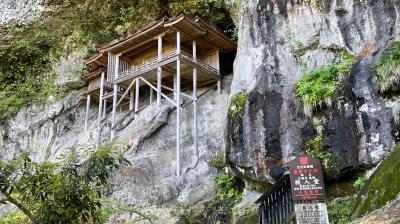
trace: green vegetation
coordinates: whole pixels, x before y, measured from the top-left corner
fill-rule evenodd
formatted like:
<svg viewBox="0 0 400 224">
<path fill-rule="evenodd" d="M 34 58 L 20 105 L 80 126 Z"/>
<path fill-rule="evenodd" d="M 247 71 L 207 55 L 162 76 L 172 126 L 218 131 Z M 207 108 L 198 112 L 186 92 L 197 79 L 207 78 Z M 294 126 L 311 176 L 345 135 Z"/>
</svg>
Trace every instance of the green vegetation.
<svg viewBox="0 0 400 224">
<path fill-rule="evenodd" d="M 232 97 L 228 106 L 228 111 L 229 115 L 233 118 L 235 118 L 241 115 L 242 110 L 247 98 L 248 94 L 249 93 L 245 93 L 241 92 L 243 93 L 239 93 Z"/>
<path fill-rule="evenodd" d="M 331 224 L 346 224 L 350 223 L 350 218 L 352 211 L 353 208 L 355 204 L 355 201 L 353 197 L 349 197 L 344 199 L 338 200 L 339 199 L 332 200 L 328 200 L 327 204 L 329 220 Z"/>
<path fill-rule="evenodd" d="M 0 223 L 9 224 L 30 224 L 31 222 L 29 219 L 23 212 L 19 211 L 12 211 L 7 213 L 1 217 L 0 218 Z"/>
<path fill-rule="evenodd" d="M 100 223 L 102 218 L 100 209 L 102 205 L 101 200 L 103 190 L 110 187 L 109 178 L 112 172 L 122 166 L 130 163 L 114 150 L 114 146 L 108 145 L 98 150 L 91 155 L 88 160 L 82 163 L 77 161 L 75 155 L 71 154 L 67 160 L 61 163 L 45 162 L 33 162 L 27 152 L 20 153 L 16 158 L 9 162 L 0 162 L 0 192 L 3 197 L 2 204 L 10 203 L 14 205 L 21 211 L 34 223 Z M 11 212 L 10 216 L 15 220 L 17 216 Z"/>
<path fill-rule="evenodd" d="M 296 48 L 298 49 L 303 47 L 304 45 L 304 43 L 302 41 L 298 40 L 296 40 L 295 43 Z"/>
<path fill-rule="evenodd" d="M 382 207 L 388 202 L 396 198 L 400 191 L 400 144 L 398 144 L 393 152 L 382 162 L 374 173 L 366 183 L 361 191 L 357 200 L 356 206 L 353 212 L 352 218 L 360 217 L 366 213 Z"/>
<path fill-rule="evenodd" d="M 231 23 L 229 15 L 225 8 L 223 0 L 159 0 L 154 1 L 138 0 L 70 0 L 68 1 L 47 1 L 46 6 L 52 10 L 45 11 L 38 20 L 27 25 L 11 24 L 0 30 L 0 120 L 4 122 L 8 118 L 18 112 L 21 107 L 25 105 L 43 103 L 51 95 L 62 95 L 62 90 L 56 88 L 55 81 L 56 75 L 51 70 L 51 65 L 61 56 L 77 49 L 83 49 L 93 51 L 95 45 L 102 44 L 140 27 L 165 13 L 174 15 L 181 11 L 191 15 L 198 13 L 203 17 L 214 22 L 221 27 L 227 27 Z M 235 31 L 231 26 L 226 32 L 230 34 Z"/>
<path fill-rule="evenodd" d="M 244 184 L 242 180 L 236 177 L 228 175 L 222 175 L 217 178 L 216 183 L 218 187 L 218 190 L 214 197 L 210 202 L 205 204 L 205 209 L 202 211 L 185 208 L 183 208 L 183 214 L 180 215 L 184 222 L 185 223 L 195 224 L 196 223 L 232 223 L 232 216 L 235 209 L 235 205 L 239 203 L 242 199 L 242 193 L 244 188 Z"/>
<path fill-rule="evenodd" d="M 336 5 L 335 12 L 339 13 L 343 13 L 347 11 L 346 10 L 344 6 L 342 5 L 338 5 L 337 7 Z"/>
<path fill-rule="evenodd" d="M 306 142 L 306 154 L 311 157 L 320 159 L 325 169 L 330 170 L 331 170 L 336 167 L 339 163 L 339 157 L 333 153 L 324 148 L 323 143 L 323 136 L 324 135 L 320 134 Z"/>
<path fill-rule="evenodd" d="M 319 0 L 295 0 L 294 3 L 299 4 L 306 4 L 310 6 L 314 9 L 319 10 L 321 9 L 321 4 Z"/>
<path fill-rule="evenodd" d="M 297 83 L 296 88 L 296 94 L 304 104 L 304 111 L 307 116 L 312 116 L 313 111 L 317 108 L 322 108 L 324 105 L 330 107 L 332 104 L 332 97 L 336 90 L 339 85 L 343 75 L 349 72 L 354 59 L 354 57 L 346 52 L 340 52 L 341 60 L 340 62 L 330 63 L 324 66 L 303 74 L 301 80 Z"/>
<path fill-rule="evenodd" d="M 23 31 L 15 27 L 13 28 L 9 27 L 9 29 L 13 29 L 15 34 L 21 33 L 18 38 L 12 38 L 1 42 L 0 47 L 0 121 L 8 116 L 17 113 L 20 107 L 30 102 L 36 103 L 40 103 L 46 100 L 49 95 L 55 93 L 54 79 L 54 75 L 48 74 L 50 59 L 48 52 L 51 48 L 51 41 L 45 37 L 45 33 L 34 35 L 21 36 Z"/>
<path fill-rule="evenodd" d="M 145 220 L 151 223 L 152 224 L 155 219 L 156 221 L 156 217 L 150 216 L 147 215 L 132 206 L 128 206 L 123 204 L 112 198 L 108 198 L 104 200 L 102 200 L 102 207 L 100 212 L 102 218 L 100 219 L 105 222 L 109 221 L 110 218 L 114 215 L 125 212 L 138 215 L 141 219 L 141 220 Z"/>
<path fill-rule="evenodd" d="M 362 189 L 365 184 L 366 184 L 367 180 L 367 178 L 365 177 L 358 177 L 355 181 L 353 186 L 357 188 L 358 189 Z"/>
<path fill-rule="evenodd" d="M 213 158 L 210 162 L 210 166 L 211 165 L 216 168 L 218 169 L 222 169 L 226 166 L 224 156 L 220 155 L 221 156 L 217 156 Z"/>
<path fill-rule="evenodd" d="M 213 199 L 212 205 L 218 208 L 220 207 L 221 202 L 225 205 L 222 205 L 228 209 L 233 209 L 234 204 L 235 205 L 242 200 L 242 190 L 244 190 L 239 187 L 241 186 L 236 186 L 236 183 L 240 181 L 234 176 L 228 175 L 221 175 L 216 181 L 218 188 L 219 188 L 217 196 Z M 233 205 L 231 206 L 226 206 L 226 204 Z"/>
<path fill-rule="evenodd" d="M 389 48 L 386 54 L 382 57 L 379 60 L 374 68 L 375 80 L 378 86 L 380 92 L 385 92 L 400 84 L 400 41 L 399 41 L 392 44 Z"/>
</svg>

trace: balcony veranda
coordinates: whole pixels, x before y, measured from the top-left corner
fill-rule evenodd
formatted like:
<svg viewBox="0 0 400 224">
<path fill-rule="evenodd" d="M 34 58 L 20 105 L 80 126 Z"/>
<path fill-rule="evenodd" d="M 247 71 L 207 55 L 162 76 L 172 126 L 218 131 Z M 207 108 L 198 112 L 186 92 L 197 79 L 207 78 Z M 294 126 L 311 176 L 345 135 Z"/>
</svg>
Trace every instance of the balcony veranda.
<svg viewBox="0 0 400 224">
<path fill-rule="evenodd" d="M 180 58 L 181 64 L 181 74 L 183 82 L 182 83 L 183 87 L 185 85 L 185 81 L 192 83 L 192 72 L 193 68 L 197 68 L 198 75 L 197 79 L 199 86 L 203 86 L 208 84 L 213 83 L 221 79 L 221 76 L 218 69 L 215 68 L 210 65 L 205 63 L 198 59 L 197 60 L 190 54 L 186 52 L 182 51 L 179 53 L 176 51 L 172 51 L 165 54 L 159 59 L 156 57 L 146 60 L 146 62 L 136 66 L 131 67 L 124 71 L 119 73 L 117 77 L 114 81 L 114 83 L 122 87 L 127 87 L 132 80 L 138 77 L 142 77 L 152 83 L 156 82 L 157 78 L 157 68 L 161 66 L 163 75 L 162 74 L 163 83 L 168 82 L 172 82 L 172 78 L 176 73 L 177 69 L 177 65 L 176 61 Z M 145 83 L 140 84 L 145 86 Z"/>
</svg>

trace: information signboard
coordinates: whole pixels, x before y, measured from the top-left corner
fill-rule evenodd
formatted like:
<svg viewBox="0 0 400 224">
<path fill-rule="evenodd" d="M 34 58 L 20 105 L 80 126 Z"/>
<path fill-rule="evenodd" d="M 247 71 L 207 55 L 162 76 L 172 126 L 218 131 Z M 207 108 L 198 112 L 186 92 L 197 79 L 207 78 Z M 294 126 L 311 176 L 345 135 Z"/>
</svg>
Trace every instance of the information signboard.
<svg viewBox="0 0 400 224">
<path fill-rule="evenodd" d="M 325 203 L 309 203 L 307 204 L 295 204 L 296 219 L 297 223 L 298 224 L 329 224 L 328 216 L 327 207 Z"/>
<path fill-rule="evenodd" d="M 298 201 L 323 200 L 326 200 L 326 195 L 322 172 L 321 163 L 319 160 L 308 156 L 300 156 L 295 159 L 289 163 L 289 169 L 291 185 L 293 200 Z"/>
</svg>

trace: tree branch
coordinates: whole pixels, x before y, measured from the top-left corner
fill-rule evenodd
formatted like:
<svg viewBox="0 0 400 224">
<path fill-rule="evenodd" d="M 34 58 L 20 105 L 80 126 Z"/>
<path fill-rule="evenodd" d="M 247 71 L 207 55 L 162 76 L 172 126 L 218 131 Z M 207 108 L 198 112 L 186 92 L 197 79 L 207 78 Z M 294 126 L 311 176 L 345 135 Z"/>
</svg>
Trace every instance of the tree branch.
<svg viewBox="0 0 400 224">
<path fill-rule="evenodd" d="M 19 209 L 32 221 L 33 221 L 33 216 L 29 209 L 28 209 L 23 205 L 20 203 L 10 195 L 7 193 L 2 191 L 1 193 L 6 197 L 6 200 L 13 204 Z"/>
</svg>

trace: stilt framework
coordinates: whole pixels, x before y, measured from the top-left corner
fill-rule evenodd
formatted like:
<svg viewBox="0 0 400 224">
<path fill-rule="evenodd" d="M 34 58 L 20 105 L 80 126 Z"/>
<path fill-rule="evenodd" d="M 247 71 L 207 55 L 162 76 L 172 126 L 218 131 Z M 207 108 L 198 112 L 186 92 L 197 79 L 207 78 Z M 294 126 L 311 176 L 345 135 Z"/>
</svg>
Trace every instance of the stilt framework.
<svg viewBox="0 0 400 224">
<path fill-rule="evenodd" d="M 98 72 L 99 76 L 96 83 L 92 84 L 94 79 L 88 79 L 89 87 L 98 84 L 98 94 L 94 94 L 93 90 L 87 92 L 87 113 L 85 117 L 85 130 L 89 129 L 88 118 L 89 120 L 90 95 L 96 95 L 99 100 L 97 124 L 97 144 L 100 145 L 104 137 L 105 127 L 109 128 L 111 140 L 115 139 L 118 131 L 127 120 L 137 117 L 140 111 L 154 102 L 160 107 L 163 102 L 173 105 L 176 110 L 176 175 L 180 176 L 182 171 L 181 164 L 181 111 L 189 104 L 193 104 L 193 148 L 197 153 L 198 143 L 197 129 L 198 123 L 198 111 L 197 106 L 198 98 L 213 88 L 217 87 L 217 92 L 221 93 L 220 52 L 228 52 L 236 48 L 235 43 L 221 33 L 217 28 L 198 17 L 190 18 L 183 14 L 171 18 L 165 17 L 126 37 L 112 42 L 100 48 L 99 53 L 86 60 L 87 64 L 93 68 L 102 67 L 102 72 Z M 209 89 L 198 96 L 198 88 L 208 86 Z M 127 108 L 126 112 L 118 114 L 118 108 Z M 106 104 L 111 101 L 110 109 Z M 190 90 L 193 94 L 187 94 Z M 145 98 L 149 98 L 146 103 Z"/>
</svg>

